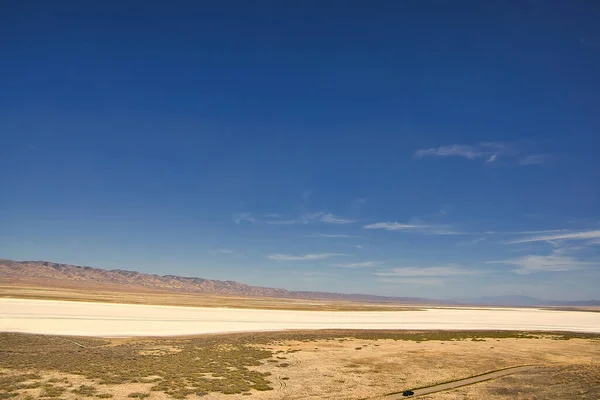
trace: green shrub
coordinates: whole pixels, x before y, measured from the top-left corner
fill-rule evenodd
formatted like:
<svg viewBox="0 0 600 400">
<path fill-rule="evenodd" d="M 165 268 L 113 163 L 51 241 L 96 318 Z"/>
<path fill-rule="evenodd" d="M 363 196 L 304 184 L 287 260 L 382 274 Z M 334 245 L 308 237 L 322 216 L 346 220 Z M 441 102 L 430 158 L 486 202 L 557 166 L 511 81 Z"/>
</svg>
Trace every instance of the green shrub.
<svg viewBox="0 0 600 400">
<path fill-rule="evenodd" d="M 150 394 L 138 392 L 135 392 L 131 393 L 126 397 L 131 398 L 140 398 L 140 399 L 149 397 L 150 395 Z"/>
</svg>

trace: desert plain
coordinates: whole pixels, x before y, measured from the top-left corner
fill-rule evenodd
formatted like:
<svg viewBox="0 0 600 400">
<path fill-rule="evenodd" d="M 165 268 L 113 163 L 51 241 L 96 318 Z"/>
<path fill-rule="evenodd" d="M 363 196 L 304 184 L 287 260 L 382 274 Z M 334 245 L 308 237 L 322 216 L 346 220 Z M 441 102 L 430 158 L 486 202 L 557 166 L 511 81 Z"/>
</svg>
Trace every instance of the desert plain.
<svg viewBox="0 0 600 400">
<path fill-rule="evenodd" d="M 147 398 L 152 399 L 229 399 L 246 398 L 269 399 L 396 399 L 405 390 L 430 387 L 512 367 L 528 367 L 508 375 L 472 384 L 419 396 L 424 399 L 549 399 L 564 398 L 599 399 L 600 392 L 600 313 L 526 308 L 416 307 L 401 311 L 326 311 L 318 302 L 311 311 L 305 301 L 300 310 L 249 309 L 226 307 L 194 307 L 12 298 L 0 298 L 0 377 L 0 398 L 37 399 Z"/>
</svg>

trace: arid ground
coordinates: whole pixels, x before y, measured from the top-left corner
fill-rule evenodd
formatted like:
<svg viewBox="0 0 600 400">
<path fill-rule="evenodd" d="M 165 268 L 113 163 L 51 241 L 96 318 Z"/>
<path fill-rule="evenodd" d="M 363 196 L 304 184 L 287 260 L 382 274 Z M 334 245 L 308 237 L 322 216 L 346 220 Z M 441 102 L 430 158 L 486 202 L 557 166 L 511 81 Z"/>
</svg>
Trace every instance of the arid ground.
<svg viewBox="0 0 600 400">
<path fill-rule="evenodd" d="M 600 313 L 510 308 L 437 308 L 418 311 L 331 311 L 263 310 L 142 305 L 0 298 L 0 331 L 12 332 L 89 336 L 167 336 L 250 331 L 275 331 L 291 329 L 426 329 L 570 331 L 600 333 Z"/>
<path fill-rule="evenodd" d="M 262 309 L 218 308 L 219 298 L 214 297 L 210 307 L 191 307 L 126 304 L 124 300 L 105 303 L 77 297 L 75 301 L 41 300 L 38 293 L 33 299 L 0 298 L 0 342 L 0 399 L 92 399 L 96 398 L 205 399 L 394 399 L 403 390 L 423 388 L 517 366 L 536 366 L 512 375 L 419 397 L 425 399 L 599 399 L 600 392 L 600 313 L 533 309 L 489 308 L 411 308 L 407 311 L 373 311 L 370 305 L 300 301 L 300 311 L 285 299 L 288 310 L 274 310 L 274 304 L 264 300 Z M 214 333 L 246 330 L 255 332 L 239 333 Z M 235 306 L 240 299 L 225 298 Z M 198 336 L 173 335 L 205 333 Z"/>
<path fill-rule="evenodd" d="M 319 299 L 302 299 L 280 298 L 260 296 L 225 295 L 206 293 L 193 293 L 171 290 L 165 290 L 147 289 L 131 286 L 99 284 L 63 282 L 16 279 L 4 279 L 0 278 L 0 298 L 12 298 L 46 300 L 57 300 L 128 304 L 163 305 L 176 306 L 220 308 L 225 307 L 249 309 L 348 311 L 403 311 L 420 309 L 421 304 L 393 303 L 369 303 L 365 302 Z"/>
<path fill-rule="evenodd" d="M 518 365 L 534 365 L 538 368 L 494 380 L 420 397 L 426 399 L 600 399 L 600 335 L 563 333 L 532 333 L 501 331 L 459 332 L 443 331 L 289 331 L 285 332 L 234 334 L 171 338 L 140 338 L 102 339 L 1 333 L 0 338 L 0 398 L 30 399 L 39 398 L 55 399 L 134 398 L 162 399 L 175 398 L 237 399 L 242 398 L 273 399 L 375 399 L 404 390 L 425 387 Z"/>
</svg>

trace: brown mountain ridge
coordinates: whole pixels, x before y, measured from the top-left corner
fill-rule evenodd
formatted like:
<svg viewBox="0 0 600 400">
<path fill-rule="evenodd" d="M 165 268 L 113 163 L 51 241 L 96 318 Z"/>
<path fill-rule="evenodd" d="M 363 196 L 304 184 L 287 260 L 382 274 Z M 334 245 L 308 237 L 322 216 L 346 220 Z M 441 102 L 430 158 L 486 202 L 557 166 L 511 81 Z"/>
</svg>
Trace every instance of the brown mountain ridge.
<svg viewBox="0 0 600 400">
<path fill-rule="evenodd" d="M 75 285 L 83 287 L 92 285 L 96 288 L 104 286 L 108 288 L 122 287 L 124 289 L 141 289 L 155 291 L 167 292 L 227 295 L 280 298 L 303 299 L 340 300 L 350 301 L 402 303 L 440 303 L 427 299 L 404 297 L 394 297 L 359 294 L 346 294 L 325 292 L 303 291 L 292 291 L 284 289 L 254 286 L 232 281 L 225 281 L 205 279 L 196 277 L 185 277 L 174 275 L 158 275 L 118 269 L 109 270 L 85 266 L 81 266 L 44 261 L 17 261 L 0 259 L 0 280 L 7 283 L 32 280 L 39 282 L 44 282 L 50 286 L 61 284 Z"/>
</svg>

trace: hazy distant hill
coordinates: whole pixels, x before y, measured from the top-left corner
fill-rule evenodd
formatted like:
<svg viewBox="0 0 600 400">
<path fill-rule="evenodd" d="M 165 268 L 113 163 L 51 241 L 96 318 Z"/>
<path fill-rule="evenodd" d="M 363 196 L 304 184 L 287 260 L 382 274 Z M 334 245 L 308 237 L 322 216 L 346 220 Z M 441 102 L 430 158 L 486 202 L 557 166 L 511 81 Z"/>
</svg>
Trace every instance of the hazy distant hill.
<svg viewBox="0 0 600 400">
<path fill-rule="evenodd" d="M 600 300 L 576 301 L 551 301 L 520 295 L 506 295 L 504 296 L 492 296 L 473 298 L 465 298 L 459 299 L 460 303 L 479 305 L 492 305 L 515 306 L 600 306 Z"/>
<path fill-rule="evenodd" d="M 173 275 L 156 275 L 118 269 L 112 270 L 42 261 L 16 261 L 0 259 L 0 279 L 8 280 L 25 279 L 36 279 L 48 282 L 78 284 L 82 286 L 86 284 L 120 286 L 124 288 L 141 288 L 193 293 L 204 293 L 249 296 L 296 298 L 303 299 L 320 299 L 362 301 L 367 302 L 438 303 L 440 302 L 427 299 L 404 297 L 392 297 L 358 294 L 346 294 L 323 292 L 301 291 L 291 291 L 283 289 L 253 286 L 231 281 L 212 280 L 193 277 L 184 277 Z"/>
</svg>

